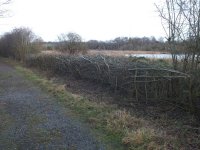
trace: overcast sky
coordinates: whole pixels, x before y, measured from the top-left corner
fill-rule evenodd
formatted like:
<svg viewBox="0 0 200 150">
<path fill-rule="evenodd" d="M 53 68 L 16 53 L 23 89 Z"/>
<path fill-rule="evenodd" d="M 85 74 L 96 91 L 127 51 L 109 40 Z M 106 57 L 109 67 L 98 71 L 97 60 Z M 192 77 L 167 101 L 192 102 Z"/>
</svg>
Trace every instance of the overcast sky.
<svg viewBox="0 0 200 150">
<path fill-rule="evenodd" d="M 56 40 L 58 35 L 62 33 L 73 32 L 80 34 L 85 41 L 93 39 L 100 40 L 109 40 L 121 36 L 135 37 L 139 37 L 148 36 L 146 37 L 154 36 L 157 38 L 161 36 L 165 36 L 164 32 L 162 28 L 161 23 L 155 8 L 154 3 L 156 3 L 160 0 L 13 0 L 13 1 L 9 8 L 13 17 L 1 19 L 0 24 L 0 34 L 11 30 L 15 27 L 20 27 L 22 26 L 31 28 L 36 34 L 40 36 L 46 41 L 52 41 Z"/>
</svg>

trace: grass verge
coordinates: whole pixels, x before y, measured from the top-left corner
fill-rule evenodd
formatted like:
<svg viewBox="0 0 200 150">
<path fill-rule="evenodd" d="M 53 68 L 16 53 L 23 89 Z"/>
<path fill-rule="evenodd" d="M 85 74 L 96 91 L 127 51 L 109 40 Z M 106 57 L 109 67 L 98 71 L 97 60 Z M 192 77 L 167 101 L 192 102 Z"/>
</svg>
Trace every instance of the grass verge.
<svg viewBox="0 0 200 150">
<path fill-rule="evenodd" d="M 163 133 L 155 129 L 148 124 L 148 122 L 140 118 L 135 117 L 125 110 L 119 110 L 116 106 L 103 103 L 92 102 L 83 97 L 79 95 L 75 95 L 66 91 L 64 84 L 60 85 L 49 80 L 43 76 L 39 74 L 35 73 L 31 70 L 23 67 L 19 65 L 14 64 L 17 71 L 25 76 L 29 80 L 38 85 L 45 91 L 54 96 L 58 102 L 62 104 L 65 107 L 71 109 L 72 113 L 79 117 L 90 125 L 90 126 L 100 139 L 100 140 L 104 142 L 108 150 L 115 149 L 121 150 L 126 149 L 134 150 L 145 149 L 167 149 L 166 147 L 170 140 L 166 139 Z"/>
</svg>

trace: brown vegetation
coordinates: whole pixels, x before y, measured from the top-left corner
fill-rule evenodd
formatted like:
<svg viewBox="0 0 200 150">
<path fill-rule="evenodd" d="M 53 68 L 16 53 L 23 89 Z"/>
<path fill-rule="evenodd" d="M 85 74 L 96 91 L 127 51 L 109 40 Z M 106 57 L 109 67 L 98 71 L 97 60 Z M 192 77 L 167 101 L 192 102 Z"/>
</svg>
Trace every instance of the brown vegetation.
<svg viewBox="0 0 200 150">
<path fill-rule="evenodd" d="M 136 104 L 132 105 L 129 105 L 129 110 L 126 106 L 126 110 L 117 108 L 113 104 L 117 101 L 108 101 L 108 99 L 111 99 L 111 95 L 107 94 L 107 97 L 105 94 L 108 89 L 100 87 L 96 84 L 91 82 L 87 82 L 84 80 L 79 80 L 68 77 L 70 76 L 55 77 L 55 74 L 50 74 L 45 71 L 41 71 L 47 75 L 48 75 L 48 80 L 45 80 L 40 77 L 29 77 L 33 80 L 35 80 L 45 88 L 61 99 L 61 102 L 68 107 L 76 111 L 80 115 L 86 117 L 87 121 L 93 128 L 103 130 L 107 132 L 106 140 L 109 139 L 109 143 L 113 143 L 117 137 L 117 144 L 122 143 L 126 147 L 123 149 L 150 149 L 194 149 L 198 149 L 199 145 L 199 141 L 198 136 L 199 129 L 195 127 L 195 122 L 190 115 L 186 114 L 182 114 L 174 110 L 174 106 L 170 106 L 169 109 L 164 111 L 160 106 L 163 105 L 169 105 L 167 104 L 162 104 L 155 107 L 149 106 L 149 108 L 144 106 L 140 108 L 140 106 Z M 66 93 L 65 89 L 73 93 L 69 98 L 69 92 Z M 124 100 L 118 96 L 117 102 L 119 100 L 123 101 Z M 119 146 L 114 149 L 120 149 Z M 150 112 L 150 107 L 153 109 Z M 106 96 L 101 97 L 102 94 Z M 120 104 L 119 106 L 123 108 Z M 169 112 L 169 116 L 167 115 Z"/>
<path fill-rule="evenodd" d="M 128 103 L 144 103 L 149 104 L 153 103 L 162 102 L 161 101 L 170 103 L 176 107 L 181 108 L 187 111 L 191 111 L 195 110 L 195 113 L 198 112 L 198 101 L 191 102 L 190 93 L 190 77 L 186 74 L 167 68 L 166 69 L 167 65 L 163 63 L 158 61 L 156 62 L 138 58 L 133 58 L 129 59 L 125 58 L 115 58 L 99 56 L 74 56 L 52 55 L 40 55 L 38 56 L 31 57 L 26 60 L 26 63 L 30 66 L 38 67 L 43 70 L 48 70 L 59 75 L 64 75 L 69 74 L 79 79 L 83 79 L 95 82 L 109 87 L 113 92 L 122 94 L 126 97 L 130 97 L 133 99 Z M 162 65 L 165 65 L 165 68 L 162 68 Z"/>
<path fill-rule="evenodd" d="M 120 50 L 87 50 L 87 55 L 95 56 L 100 55 L 115 57 L 121 57 L 132 54 L 168 54 L 168 52 L 166 51 L 150 51 L 134 50 L 122 50 L 124 51 Z M 43 54 L 48 54 L 48 55 L 50 54 L 55 55 L 53 54 L 58 55 L 70 55 L 67 53 L 56 50 L 44 50 L 40 52 Z"/>
<path fill-rule="evenodd" d="M 88 53 L 90 55 L 102 55 L 116 57 L 124 56 L 128 54 L 128 55 L 131 54 L 164 54 L 169 52 L 161 51 L 151 51 L 135 50 L 89 50 Z"/>
<path fill-rule="evenodd" d="M 61 51 L 72 55 L 73 54 L 86 53 L 87 49 L 85 43 L 82 42 L 82 40 L 81 36 L 75 33 L 69 33 L 67 34 L 62 34 L 57 38 L 59 39 L 58 46 L 58 50 L 60 50 Z"/>
<path fill-rule="evenodd" d="M 10 32 L 3 35 L 0 40 L 0 55 L 6 57 L 11 57 L 18 60 L 23 61 L 25 60 L 25 57 L 32 53 L 36 53 L 37 51 L 42 49 L 42 47 L 41 43 L 42 39 L 35 36 L 33 32 L 28 28 L 23 28 L 16 28 L 14 29 Z"/>
</svg>

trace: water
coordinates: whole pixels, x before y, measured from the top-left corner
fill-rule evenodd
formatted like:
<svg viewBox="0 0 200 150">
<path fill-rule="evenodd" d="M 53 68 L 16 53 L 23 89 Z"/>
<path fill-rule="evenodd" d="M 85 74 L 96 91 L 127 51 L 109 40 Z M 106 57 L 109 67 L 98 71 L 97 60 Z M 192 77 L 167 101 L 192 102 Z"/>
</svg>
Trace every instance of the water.
<svg viewBox="0 0 200 150">
<path fill-rule="evenodd" d="M 126 57 L 141 57 L 153 59 L 172 59 L 172 55 L 170 54 L 125 54 Z M 179 55 L 178 58 L 179 59 L 181 59 L 183 55 Z"/>
</svg>

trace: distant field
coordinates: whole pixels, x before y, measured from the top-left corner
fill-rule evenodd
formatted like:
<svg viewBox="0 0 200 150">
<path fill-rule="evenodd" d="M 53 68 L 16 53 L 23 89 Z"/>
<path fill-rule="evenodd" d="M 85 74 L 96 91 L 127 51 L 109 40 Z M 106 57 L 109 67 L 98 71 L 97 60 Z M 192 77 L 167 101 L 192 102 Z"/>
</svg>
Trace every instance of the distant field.
<svg viewBox="0 0 200 150">
<path fill-rule="evenodd" d="M 97 55 L 101 54 L 102 55 L 113 56 L 115 57 L 128 55 L 133 54 L 166 54 L 169 52 L 159 51 L 146 51 L 136 50 L 138 51 L 132 50 L 88 50 L 88 54 L 91 55 Z M 44 50 L 46 51 L 42 51 L 42 53 L 47 54 L 62 54 L 60 53 L 64 54 L 63 53 L 55 50 L 51 51 L 53 50 Z"/>
<path fill-rule="evenodd" d="M 130 50 L 89 50 L 88 53 L 92 55 L 103 54 L 103 55 L 112 56 L 116 56 L 114 57 L 119 56 L 123 56 L 131 54 L 161 54 L 166 53 L 168 52 L 154 51 L 146 51 L 136 50 L 138 51 Z"/>
</svg>

